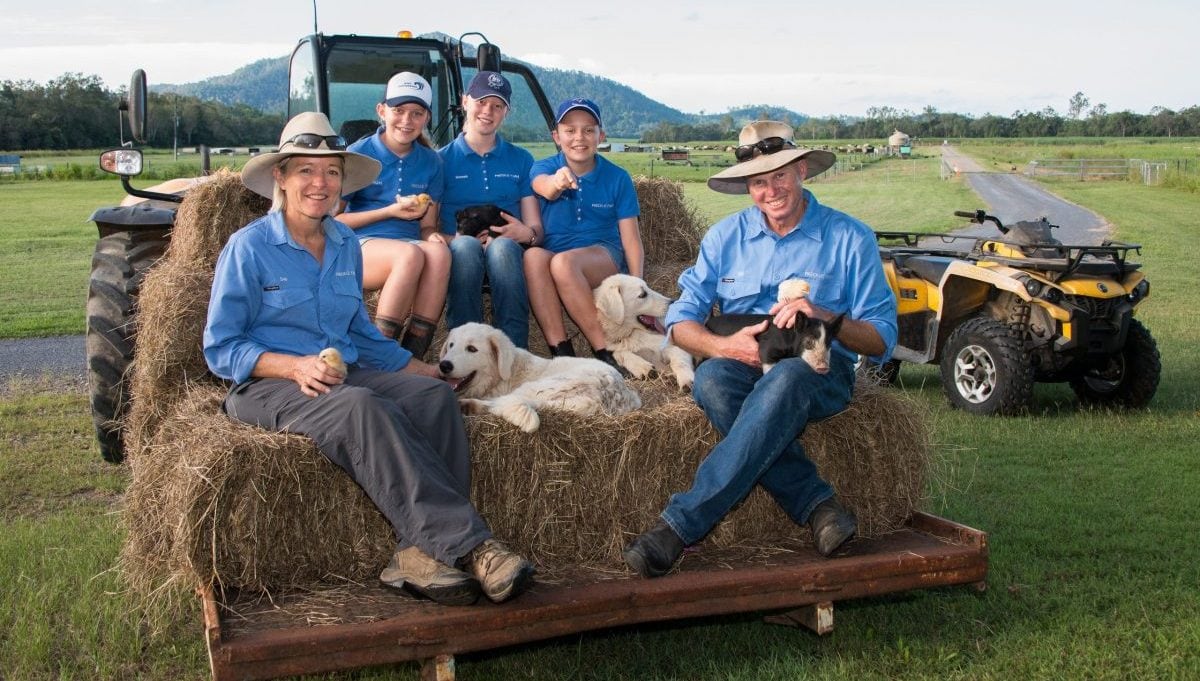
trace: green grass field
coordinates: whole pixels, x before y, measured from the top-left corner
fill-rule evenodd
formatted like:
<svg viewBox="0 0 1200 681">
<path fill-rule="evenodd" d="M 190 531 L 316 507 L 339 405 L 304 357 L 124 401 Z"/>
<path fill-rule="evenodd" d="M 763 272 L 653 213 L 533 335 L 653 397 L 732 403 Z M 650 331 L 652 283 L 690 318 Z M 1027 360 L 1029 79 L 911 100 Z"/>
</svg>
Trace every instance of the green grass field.
<svg viewBox="0 0 1200 681">
<path fill-rule="evenodd" d="M 928 510 L 988 532 L 991 552 L 987 592 L 945 587 L 839 603 L 835 608 L 836 631 L 827 637 L 765 624 L 754 614 L 605 630 L 457 658 L 462 679 L 702 679 L 706 680 L 881 679 L 1200 679 L 1200 549 L 1194 539 L 1200 518 L 1195 498 L 1200 482 L 1195 452 L 1200 430 L 1200 319 L 1190 293 L 1197 269 L 1187 244 L 1200 233 L 1200 196 L 1188 192 L 1115 182 L 1051 184 L 1062 196 L 1100 212 L 1117 227 L 1116 237 L 1145 245 L 1141 259 L 1153 285 L 1137 316 L 1152 330 L 1162 352 L 1163 379 L 1151 409 L 1131 414 L 1078 409 L 1066 387 L 1038 385 L 1032 414 L 1018 418 L 973 418 L 947 408 L 934 367 L 905 366 L 903 387 L 930 409 L 938 460 Z M 101 463 L 92 441 L 86 399 L 77 391 L 37 381 L 0 386 L 0 498 L 0 679 L 204 679 L 208 675 L 198 607 L 191 602 L 153 636 L 112 569 L 120 543 L 119 500 L 127 470 Z M 882 164 L 812 186 L 820 200 L 864 218 L 878 229 L 947 228 L 956 224 L 949 212 L 979 203 L 960 183 L 938 181 L 934 165 L 926 172 Z M 4 261 L 4 336 L 10 324 L 38 328 L 19 310 L 36 302 L 56 311 L 83 304 L 59 294 L 68 271 L 83 282 L 93 236 L 85 214 L 107 194 L 102 191 L 23 223 L 26 249 L 43 240 L 62 243 L 23 277 L 41 277 L 39 286 L 9 293 L 22 285 L 10 272 L 16 259 Z M 716 195 L 698 185 L 685 188 L 703 214 L 712 219 L 747 205 L 745 198 Z M 417 678 L 415 664 L 330 677 L 340 679 Z M 62 197 L 106 183 L 57 183 Z M 12 186 L 0 186 L 0 210 L 9 213 Z"/>
</svg>

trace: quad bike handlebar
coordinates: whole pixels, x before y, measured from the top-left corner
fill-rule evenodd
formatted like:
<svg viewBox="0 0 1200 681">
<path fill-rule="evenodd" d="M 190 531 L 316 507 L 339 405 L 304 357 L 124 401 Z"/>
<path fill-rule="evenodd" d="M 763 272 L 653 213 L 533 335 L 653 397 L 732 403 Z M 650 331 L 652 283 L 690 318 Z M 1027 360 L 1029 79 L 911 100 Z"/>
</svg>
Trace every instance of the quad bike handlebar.
<svg viewBox="0 0 1200 681">
<path fill-rule="evenodd" d="M 955 211 L 954 215 L 958 217 L 968 218 L 972 223 L 983 224 L 987 221 L 993 222 L 997 227 L 1001 234 L 1008 234 L 1009 228 L 1003 225 L 999 218 L 988 214 L 983 209 L 978 209 L 974 211 Z"/>
</svg>

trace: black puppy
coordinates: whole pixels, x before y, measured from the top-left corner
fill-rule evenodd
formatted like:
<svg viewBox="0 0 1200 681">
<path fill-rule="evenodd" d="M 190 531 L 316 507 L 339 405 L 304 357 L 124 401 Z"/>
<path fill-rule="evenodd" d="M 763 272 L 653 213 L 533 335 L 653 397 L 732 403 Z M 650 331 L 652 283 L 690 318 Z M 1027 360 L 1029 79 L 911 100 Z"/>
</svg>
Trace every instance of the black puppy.
<svg viewBox="0 0 1200 681">
<path fill-rule="evenodd" d="M 504 212 L 497 206 L 493 204 L 480 204 L 466 207 L 456 212 L 455 216 L 458 232 L 468 237 L 476 237 L 486 229 L 493 238 L 499 234 L 489 228 L 505 225 Z"/>
<path fill-rule="evenodd" d="M 826 322 L 797 313 L 794 326 L 790 328 L 780 328 L 770 321 L 765 331 L 756 336 L 759 346 L 759 354 L 764 374 L 781 360 L 792 357 L 801 357 L 818 373 L 828 373 L 830 347 L 840 328 L 845 315 L 839 315 L 831 322 Z M 773 320 L 773 316 L 764 314 L 725 314 L 710 316 L 705 325 L 709 330 L 718 335 L 729 336 L 746 327 L 755 325 L 767 320 Z"/>
</svg>

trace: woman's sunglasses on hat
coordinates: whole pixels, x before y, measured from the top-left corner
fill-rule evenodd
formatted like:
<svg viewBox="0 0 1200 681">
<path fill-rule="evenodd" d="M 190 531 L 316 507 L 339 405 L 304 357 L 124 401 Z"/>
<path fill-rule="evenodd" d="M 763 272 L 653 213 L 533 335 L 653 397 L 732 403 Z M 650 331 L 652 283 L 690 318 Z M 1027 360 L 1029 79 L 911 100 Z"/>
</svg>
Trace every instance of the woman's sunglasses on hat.
<svg viewBox="0 0 1200 681">
<path fill-rule="evenodd" d="M 320 135 L 313 133 L 300 133 L 284 141 L 280 146 L 291 144 L 295 147 L 307 149 L 319 149 L 323 142 L 328 149 L 341 151 L 346 149 L 347 146 L 345 141 L 342 137 L 337 135 L 327 136 Z"/>
<path fill-rule="evenodd" d="M 787 147 L 795 147 L 794 143 L 781 137 L 775 136 L 765 138 L 753 144 L 742 145 L 735 148 L 734 152 L 736 160 L 739 162 L 747 161 L 754 157 L 756 149 L 764 155 L 773 154 Z"/>
</svg>

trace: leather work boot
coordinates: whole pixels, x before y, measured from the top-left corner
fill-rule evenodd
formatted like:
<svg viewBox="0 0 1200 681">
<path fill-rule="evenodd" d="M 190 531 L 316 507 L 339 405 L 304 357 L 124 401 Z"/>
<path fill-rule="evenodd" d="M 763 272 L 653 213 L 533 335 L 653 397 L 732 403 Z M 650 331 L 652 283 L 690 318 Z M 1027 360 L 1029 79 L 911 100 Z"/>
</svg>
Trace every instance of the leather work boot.
<svg viewBox="0 0 1200 681">
<path fill-rule="evenodd" d="M 536 569 L 530 562 L 495 539 L 487 539 L 469 553 L 469 568 L 482 587 L 483 593 L 493 602 L 502 602 L 519 594 L 531 584 Z"/>
<path fill-rule="evenodd" d="M 476 602 L 480 593 L 480 584 L 471 576 L 434 559 L 415 546 L 394 552 L 389 563 L 380 575 L 380 579 L 385 585 L 411 592 L 444 605 L 470 605 Z"/>
<path fill-rule="evenodd" d="M 808 524 L 813 534 L 814 542 L 819 553 L 823 556 L 828 557 L 854 535 L 857 529 L 857 522 L 855 516 L 846 510 L 836 499 L 831 497 L 818 505 L 812 512 L 808 520 Z"/>
<path fill-rule="evenodd" d="M 682 553 L 685 546 L 682 540 L 670 526 L 660 518 L 653 527 L 632 540 L 623 551 L 623 559 L 634 571 L 647 578 L 659 577 L 669 572 Z"/>
</svg>

